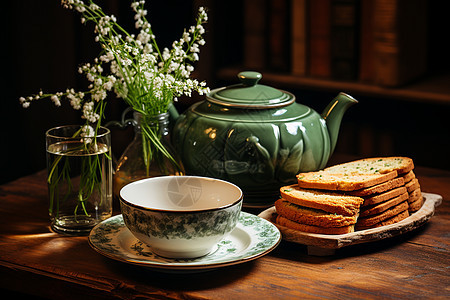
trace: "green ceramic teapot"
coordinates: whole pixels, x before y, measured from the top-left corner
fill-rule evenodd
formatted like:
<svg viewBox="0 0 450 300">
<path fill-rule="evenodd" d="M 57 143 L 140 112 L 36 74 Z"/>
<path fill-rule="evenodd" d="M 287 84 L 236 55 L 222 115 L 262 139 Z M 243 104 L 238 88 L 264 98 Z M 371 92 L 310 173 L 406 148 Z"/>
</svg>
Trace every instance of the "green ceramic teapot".
<svg viewBox="0 0 450 300">
<path fill-rule="evenodd" d="M 295 182 L 298 172 L 312 171 L 324 168 L 335 147 L 343 114 L 352 105 L 358 102 L 349 95 L 342 93 L 332 100 L 321 115 L 310 108 L 296 102 L 294 94 L 257 83 L 262 77 L 261 73 L 247 71 L 237 74 L 241 83 L 213 90 L 206 96 L 206 100 L 192 105 L 184 114 L 180 115 L 173 108 L 169 109 L 172 116 L 177 119 L 172 132 L 172 142 L 184 165 L 187 174 L 218 178 L 229 181 L 239 186 L 244 191 L 244 206 L 262 207 L 271 205 L 279 196 L 279 187 Z"/>
</svg>

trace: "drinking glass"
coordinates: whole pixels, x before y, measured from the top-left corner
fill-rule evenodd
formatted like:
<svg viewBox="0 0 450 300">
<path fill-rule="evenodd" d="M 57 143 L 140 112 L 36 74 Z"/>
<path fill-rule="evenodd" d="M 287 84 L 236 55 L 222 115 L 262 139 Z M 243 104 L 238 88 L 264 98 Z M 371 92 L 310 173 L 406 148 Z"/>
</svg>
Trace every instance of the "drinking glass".
<svg viewBox="0 0 450 300">
<path fill-rule="evenodd" d="M 96 132 L 91 126 L 68 125 L 49 129 L 46 134 L 47 169 L 48 173 L 49 213 L 52 231 L 74 235 L 87 235 L 94 226 L 112 215 L 112 169 L 110 132 L 107 128 L 99 127 Z"/>
</svg>

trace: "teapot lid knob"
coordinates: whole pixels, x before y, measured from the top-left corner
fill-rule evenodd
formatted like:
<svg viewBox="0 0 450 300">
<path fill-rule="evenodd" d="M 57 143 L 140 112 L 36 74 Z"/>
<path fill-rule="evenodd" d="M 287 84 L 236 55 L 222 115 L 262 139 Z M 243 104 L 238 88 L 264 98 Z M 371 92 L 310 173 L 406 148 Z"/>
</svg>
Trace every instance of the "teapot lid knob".
<svg viewBox="0 0 450 300">
<path fill-rule="evenodd" d="M 258 72 L 252 71 L 243 71 L 238 74 L 238 77 L 242 84 L 246 86 L 255 86 L 262 77 L 262 74 Z"/>
</svg>

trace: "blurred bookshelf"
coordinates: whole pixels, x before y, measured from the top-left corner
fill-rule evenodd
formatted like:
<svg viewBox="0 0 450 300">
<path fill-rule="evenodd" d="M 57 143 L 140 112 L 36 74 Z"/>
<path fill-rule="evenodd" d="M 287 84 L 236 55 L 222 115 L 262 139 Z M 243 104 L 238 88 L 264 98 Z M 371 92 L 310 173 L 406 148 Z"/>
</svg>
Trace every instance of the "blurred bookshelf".
<svg viewBox="0 0 450 300">
<path fill-rule="evenodd" d="M 315 78 L 288 74 L 264 72 L 264 82 L 269 85 L 282 86 L 286 88 L 305 89 L 311 89 L 321 91 L 334 92 L 343 90 L 351 94 L 363 96 L 392 99 L 407 101 L 423 102 L 450 105 L 450 74 L 431 76 L 405 86 L 394 88 L 389 88 L 366 83 Z M 217 73 L 217 77 L 229 81 L 236 80 L 236 75 L 241 71 L 242 67 L 230 67 L 228 68 L 221 68 Z"/>
<path fill-rule="evenodd" d="M 243 70 L 255 70 L 263 73 L 264 82 L 280 88 L 302 89 L 331 92 L 345 91 L 360 96 L 450 105 L 450 48 L 441 34 L 449 29 L 445 14 L 447 3 L 422 0 L 251 0 L 232 1 L 195 1 L 210 7 L 210 45 L 206 61 L 202 65 L 209 65 L 201 76 L 212 82 L 235 82 L 237 73 Z"/>
</svg>

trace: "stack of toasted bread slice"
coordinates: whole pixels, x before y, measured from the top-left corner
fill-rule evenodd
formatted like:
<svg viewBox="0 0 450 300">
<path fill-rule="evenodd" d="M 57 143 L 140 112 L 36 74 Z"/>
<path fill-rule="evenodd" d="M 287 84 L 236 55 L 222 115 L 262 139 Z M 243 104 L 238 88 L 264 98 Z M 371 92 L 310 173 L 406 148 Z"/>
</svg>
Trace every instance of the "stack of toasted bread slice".
<svg viewBox="0 0 450 300">
<path fill-rule="evenodd" d="M 278 224 L 308 232 L 331 234 L 337 234 L 372 228 L 394 223 L 404 219 L 422 207 L 423 199 L 418 181 L 413 172 L 414 166 L 412 159 L 405 157 L 379 157 L 359 160 L 334 166 L 315 172 L 301 173 L 297 175 L 298 184 L 280 188 L 281 199 L 275 203 Z"/>
<path fill-rule="evenodd" d="M 362 197 L 342 195 L 338 193 L 315 190 L 302 189 L 296 184 L 280 188 L 281 198 L 275 202 L 276 211 L 278 215 L 276 221 L 280 225 L 290 228 L 306 232 L 325 234 L 343 234 L 353 232 L 357 221 L 360 207 L 364 200 Z"/>
</svg>

